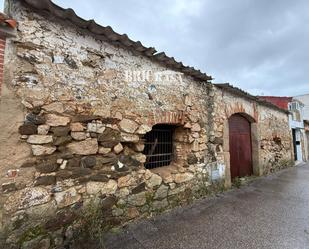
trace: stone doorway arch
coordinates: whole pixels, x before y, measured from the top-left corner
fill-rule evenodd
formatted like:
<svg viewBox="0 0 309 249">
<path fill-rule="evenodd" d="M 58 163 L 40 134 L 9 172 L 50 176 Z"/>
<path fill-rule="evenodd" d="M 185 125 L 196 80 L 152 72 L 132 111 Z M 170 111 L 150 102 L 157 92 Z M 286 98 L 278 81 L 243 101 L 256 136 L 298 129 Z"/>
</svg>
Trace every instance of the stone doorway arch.
<svg viewBox="0 0 309 249">
<path fill-rule="evenodd" d="M 262 175 L 262 170 L 259 163 L 259 137 L 258 126 L 256 120 L 251 116 L 245 113 L 234 113 L 225 120 L 224 127 L 223 141 L 224 159 L 226 167 L 225 168 L 225 184 L 227 188 L 231 186 L 232 179 L 238 176 L 241 177 L 247 175 L 255 175 L 259 176 Z M 240 163 L 238 159 L 243 156 L 245 157 L 246 165 L 237 165 L 235 169 L 235 164 Z M 238 151 L 238 153 L 242 153 L 243 155 L 230 154 Z M 229 148 L 232 146 L 241 146 L 237 149 L 233 148 Z"/>
</svg>

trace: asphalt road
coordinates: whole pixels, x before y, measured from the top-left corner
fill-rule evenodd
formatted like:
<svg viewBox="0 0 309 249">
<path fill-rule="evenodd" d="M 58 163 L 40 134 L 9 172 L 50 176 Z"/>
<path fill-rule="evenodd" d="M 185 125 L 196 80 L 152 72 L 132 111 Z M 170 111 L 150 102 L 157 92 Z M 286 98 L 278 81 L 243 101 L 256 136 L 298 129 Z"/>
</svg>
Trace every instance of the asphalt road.
<svg viewBox="0 0 309 249">
<path fill-rule="evenodd" d="M 309 164 L 285 170 L 271 176 L 258 178 L 246 186 L 226 192 L 216 197 L 204 199 L 196 202 L 192 205 L 176 209 L 172 211 L 147 220 L 143 220 L 125 227 L 122 232 L 115 234 L 109 234 L 105 239 L 106 249 L 135 249 L 139 248 L 174 249 L 243 249 L 247 248 L 262 249 L 309 249 Z"/>
</svg>

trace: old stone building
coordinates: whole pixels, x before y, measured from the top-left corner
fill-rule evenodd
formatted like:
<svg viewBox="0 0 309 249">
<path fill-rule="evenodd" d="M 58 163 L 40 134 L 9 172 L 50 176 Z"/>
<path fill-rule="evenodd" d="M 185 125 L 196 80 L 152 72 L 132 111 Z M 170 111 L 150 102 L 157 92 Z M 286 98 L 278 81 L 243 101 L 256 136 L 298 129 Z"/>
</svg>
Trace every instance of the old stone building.
<svg viewBox="0 0 309 249">
<path fill-rule="evenodd" d="M 18 0 L 6 2 L 6 13 L 18 22 L 16 37 L 6 38 L 4 73 L 0 103 L 1 116 L 0 121 L 0 181 L 1 185 L 0 204 L 2 243 L 28 245 L 32 240 L 52 247 L 63 244 L 69 238 L 68 233 L 76 214 L 92 200 L 99 200 L 108 221 L 116 225 L 188 202 L 207 194 L 213 188 L 229 188 L 233 178 L 251 175 L 264 175 L 292 164 L 293 154 L 288 123 L 288 112 L 261 100 L 227 84 L 212 84 L 210 77 L 191 67 L 186 67 L 167 56 L 115 32 L 109 27 L 103 27 L 92 21 L 86 21 L 76 16 L 72 9 L 65 10 L 47 0 Z M 26 236 L 30 232 L 36 236 Z"/>
</svg>

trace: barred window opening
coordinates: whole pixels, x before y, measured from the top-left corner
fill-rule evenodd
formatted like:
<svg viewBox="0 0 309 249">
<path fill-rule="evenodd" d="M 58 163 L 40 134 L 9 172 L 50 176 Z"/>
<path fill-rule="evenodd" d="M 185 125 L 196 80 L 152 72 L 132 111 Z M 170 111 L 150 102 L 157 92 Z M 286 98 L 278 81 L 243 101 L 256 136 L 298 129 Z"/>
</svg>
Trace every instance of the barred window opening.
<svg viewBox="0 0 309 249">
<path fill-rule="evenodd" d="M 162 124 L 160 124 L 153 126 L 153 129 L 144 136 L 145 144 L 144 153 L 146 156 L 145 168 L 150 169 L 167 166 L 172 162 L 173 158 L 173 138 L 175 126 Z"/>
</svg>

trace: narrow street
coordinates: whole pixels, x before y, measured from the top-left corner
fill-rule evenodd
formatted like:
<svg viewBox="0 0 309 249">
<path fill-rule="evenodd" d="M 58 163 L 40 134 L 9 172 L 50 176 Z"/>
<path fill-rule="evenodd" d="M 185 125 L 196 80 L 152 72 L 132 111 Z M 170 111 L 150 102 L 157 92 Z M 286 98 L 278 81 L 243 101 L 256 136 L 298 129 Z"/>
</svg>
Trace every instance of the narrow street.
<svg viewBox="0 0 309 249">
<path fill-rule="evenodd" d="M 198 201 L 191 205 L 168 212 L 148 220 L 143 220 L 128 226 L 121 232 L 107 235 L 105 239 L 107 249 L 133 249 L 137 248 L 176 249 L 200 249 L 204 248 L 215 249 L 242 249 L 247 248 L 262 249 L 309 249 L 309 164 L 284 170 L 271 176 L 258 178 L 246 186 L 229 191 L 216 197 L 208 198 Z"/>
</svg>

